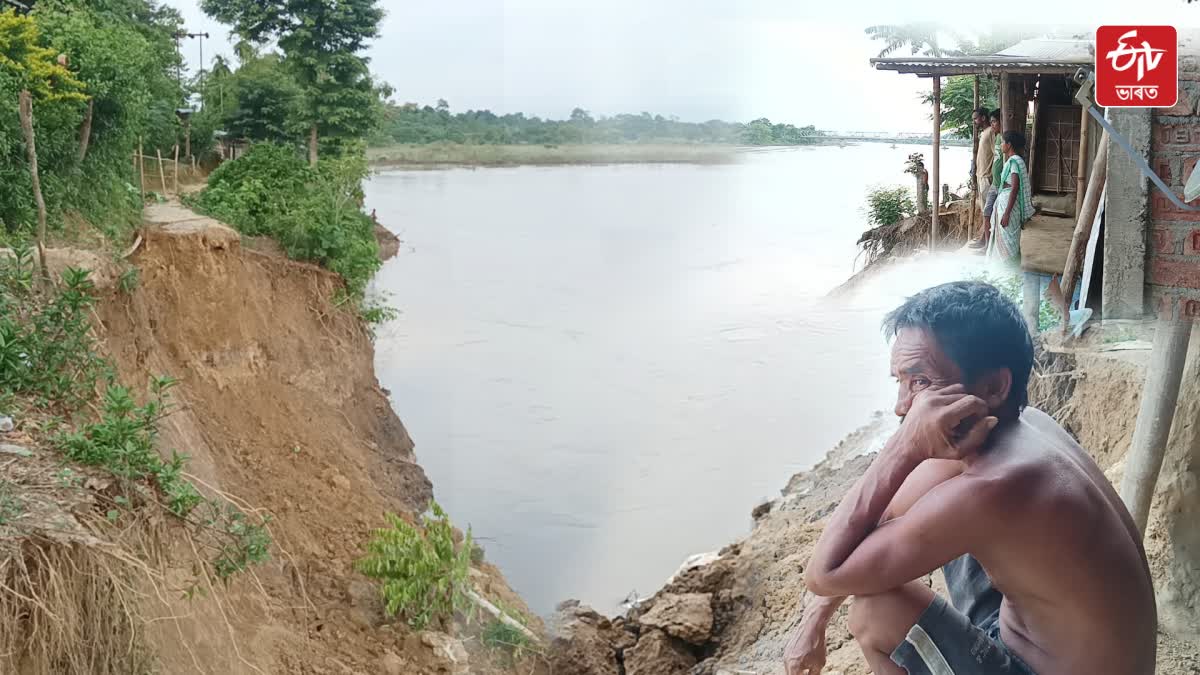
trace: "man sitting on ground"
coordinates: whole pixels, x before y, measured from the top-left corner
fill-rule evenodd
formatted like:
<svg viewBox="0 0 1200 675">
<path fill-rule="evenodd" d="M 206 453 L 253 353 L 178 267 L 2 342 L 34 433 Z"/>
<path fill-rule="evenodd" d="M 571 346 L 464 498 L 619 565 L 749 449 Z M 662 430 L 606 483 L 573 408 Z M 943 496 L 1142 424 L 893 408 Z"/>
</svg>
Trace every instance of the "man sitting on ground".
<svg viewBox="0 0 1200 675">
<path fill-rule="evenodd" d="M 806 568 L 807 587 L 816 596 L 784 653 L 787 675 L 818 675 L 825 659 L 824 633 L 827 623 L 846 596 L 853 596 L 849 626 L 875 675 L 1150 675 L 1155 668 L 1157 619 L 1154 594 L 1140 534 L 1114 489 L 1088 454 L 1047 414 L 1025 406 L 1034 348 L 1019 309 L 992 286 L 978 282 L 957 282 L 926 289 L 889 314 L 884 326 L 892 338 L 892 371 L 900 386 L 895 412 L 904 419 L 898 430 L 833 513 Z M 949 603 L 919 580 L 942 566 L 949 592 Z"/>
</svg>

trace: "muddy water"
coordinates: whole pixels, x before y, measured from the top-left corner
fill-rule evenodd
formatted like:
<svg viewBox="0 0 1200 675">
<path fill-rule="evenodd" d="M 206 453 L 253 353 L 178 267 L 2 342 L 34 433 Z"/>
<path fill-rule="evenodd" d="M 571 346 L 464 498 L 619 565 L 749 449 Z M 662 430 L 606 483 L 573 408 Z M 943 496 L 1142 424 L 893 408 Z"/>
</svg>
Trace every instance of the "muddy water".
<svg viewBox="0 0 1200 675">
<path fill-rule="evenodd" d="M 651 593 L 690 554 L 718 548 L 747 532 L 752 506 L 775 495 L 793 473 L 809 466 L 875 410 L 890 409 L 893 391 L 878 320 L 904 293 L 963 274 L 962 260 L 924 260 L 877 281 L 864 299 L 830 304 L 821 297 L 852 273 L 864 194 L 872 184 L 909 184 L 902 167 L 907 154 L 926 148 L 867 145 L 758 151 L 731 165 L 630 165 L 391 171 L 375 176 L 367 186 L 367 204 L 405 243 L 375 280 L 402 315 L 380 329 L 377 350 L 378 375 L 411 433 L 438 498 L 458 523 L 470 526 L 513 585 L 539 613 L 572 596 L 610 612 L 630 592 Z M 965 181 L 969 149 L 944 150 L 943 176 Z"/>
</svg>

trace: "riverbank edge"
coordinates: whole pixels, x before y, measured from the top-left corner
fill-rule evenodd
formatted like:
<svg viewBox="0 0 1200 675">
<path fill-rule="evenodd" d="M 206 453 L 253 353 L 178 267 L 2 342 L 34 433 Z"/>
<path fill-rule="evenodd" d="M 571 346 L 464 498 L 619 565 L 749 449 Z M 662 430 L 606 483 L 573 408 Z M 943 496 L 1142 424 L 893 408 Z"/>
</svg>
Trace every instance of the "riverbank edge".
<svg viewBox="0 0 1200 675">
<path fill-rule="evenodd" d="M 738 155 L 748 149 L 741 146 L 721 144 L 592 144 L 566 145 L 483 145 L 436 143 L 423 145 L 403 144 L 367 149 L 368 162 L 375 168 L 422 168 L 431 169 L 461 167 L 497 167 L 531 165 L 540 166 L 665 163 L 717 164 L 736 161 Z"/>
<path fill-rule="evenodd" d="M 811 469 L 793 474 L 777 498 L 753 508 L 751 531 L 718 551 L 690 556 L 656 593 L 633 604 L 623 615 L 609 619 L 574 601 L 563 602 L 553 621 L 552 663 L 556 674 L 669 675 L 774 675 L 782 672 L 782 651 L 801 617 L 805 593 L 803 571 L 828 517 L 845 493 L 864 472 L 895 425 L 890 415 L 878 411 L 867 424 L 846 436 Z M 1146 353 L 1108 352 L 1101 347 L 1064 352 L 1059 347 L 1042 345 L 1030 389 L 1031 403 L 1054 417 L 1085 447 L 1113 483 L 1119 485 L 1139 403 L 1140 383 L 1145 378 Z M 1146 534 L 1146 547 L 1156 588 L 1161 594 L 1168 585 L 1170 559 L 1168 490 L 1163 486 L 1176 479 L 1169 476 L 1160 481 Z M 830 623 L 827 635 L 828 658 L 824 672 L 846 675 L 867 675 L 869 671 L 847 627 L 845 605 Z M 1172 633 L 1169 617 L 1160 614 L 1158 672 L 1162 675 L 1189 675 L 1200 671 L 1200 646 Z M 926 576 L 925 582 L 944 595 L 946 590 L 940 573 Z M 1186 443 L 1172 439 L 1171 456 L 1186 450 Z"/>
</svg>

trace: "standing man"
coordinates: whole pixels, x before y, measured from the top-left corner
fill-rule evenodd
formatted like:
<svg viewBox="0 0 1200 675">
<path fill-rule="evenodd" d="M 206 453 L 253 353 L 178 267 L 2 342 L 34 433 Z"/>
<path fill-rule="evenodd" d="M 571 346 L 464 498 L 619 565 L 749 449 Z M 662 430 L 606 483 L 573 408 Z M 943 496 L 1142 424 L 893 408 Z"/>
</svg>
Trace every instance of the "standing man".
<svg viewBox="0 0 1200 675">
<path fill-rule="evenodd" d="M 1140 533 L 1116 492 L 1090 456 L 1049 415 L 1027 406 L 1027 388 L 1033 361 L 1033 344 L 1019 309 L 991 285 L 980 282 L 952 282 L 921 291 L 887 316 L 884 328 L 893 339 L 891 368 L 899 389 L 895 412 L 903 423 L 831 516 L 804 572 L 809 590 L 816 595 L 784 653 L 787 675 L 818 675 L 825 662 L 825 626 L 843 599 L 854 596 L 848 623 L 874 675 L 1152 675 L 1155 669 L 1157 620 L 1154 593 Z M 941 566 L 950 598 L 940 597 L 920 580 Z"/>
<path fill-rule="evenodd" d="M 988 108 L 980 106 L 973 114 L 973 122 L 976 128 L 981 130 L 977 151 L 972 163 L 976 185 L 976 206 L 984 215 L 982 222 L 982 230 L 979 236 L 970 242 L 970 247 L 980 249 L 986 248 L 990 225 L 989 217 L 990 213 L 987 209 L 987 198 L 991 191 L 993 182 L 992 178 L 996 131 L 991 123 Z"/>
</svg>

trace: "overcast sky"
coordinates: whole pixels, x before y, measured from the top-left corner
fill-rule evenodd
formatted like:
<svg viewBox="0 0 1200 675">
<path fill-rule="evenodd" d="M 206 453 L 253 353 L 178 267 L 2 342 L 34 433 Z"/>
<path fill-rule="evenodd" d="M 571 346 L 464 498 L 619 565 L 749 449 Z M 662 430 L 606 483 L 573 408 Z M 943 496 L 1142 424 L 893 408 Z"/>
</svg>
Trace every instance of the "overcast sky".
<svg viewBox="0 0 1200 675">
<path fill-rule="evenodd" d="M 430 104 L 444 97 L 455 111 L 473 108 L 563 118 L 577 105 L 599 115 L 645 111 L 699 121 L 715 118 L 744 121 L 759 117 L 834 130 L 924 131 L 929 125 L 929 110 L 918 101 L 929 81 L 894 73 L 873 71 L 867 62 L 880 48 L 864 35 L 865 26 L 937 19 L 969 31 L 1008 20 L 982 13 L 985 4 L 927 0 L 918 8 L 893 0 L 596 0 L 440 0 L 433 2 L 380 0 L 387 15 L 369 54 L 373 72 L 396 88 L 395 100 Z M 1184 0 L 1044 0 L 1020 5 L 1030 13 L 1023 21 L 1051 25 L 1153 23 L 1200 28 L 1200 3 L 1190 5 Z M 227 28 L 202 15 L 198 0 L 164 0 L 182 11 L 189 31 L 211 33 L 203 48 L 206 62 L 215 54 L 231 55 Z M 184 54 L 193 69 L 199 61 L 199 47 L 195 40 L 184 43 Z M 993 7 L 1012 7 L 1013 3 L 989 3 Z"/>
</svg>

